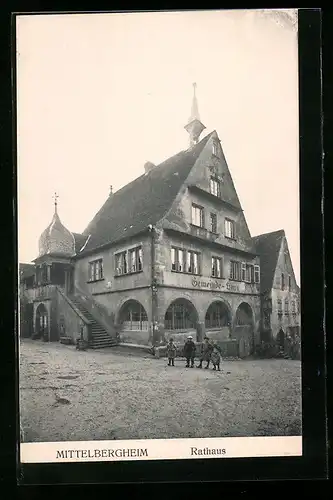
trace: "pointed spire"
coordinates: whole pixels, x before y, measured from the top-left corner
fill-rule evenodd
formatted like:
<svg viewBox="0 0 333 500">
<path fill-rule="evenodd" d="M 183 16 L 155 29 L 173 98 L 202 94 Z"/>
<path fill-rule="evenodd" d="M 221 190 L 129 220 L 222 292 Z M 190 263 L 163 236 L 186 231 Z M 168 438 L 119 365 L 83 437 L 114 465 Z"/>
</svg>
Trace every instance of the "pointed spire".
<svg viewBox="0 0 333 500">
<path fill-rule="evenodd" d="M 200 121 L 199 111 L 198 108 L 198 104 L 196 94 L 196 87 L 197 85 L 194 81 L 193 86 L 193 97 L 192 104 L 191 115 L 189 119 L 189 123 L 190 123 L 196 119 Z"/>
<path fill-rule="evenodd" d="M 193 82 L 193 98 L 192 102 L 191 115 L 188 123 L 185 127 L 186 131 L 190 134 L 190 147 L 198 143 L 200 135 L 205 128 L 206 128 L 200 120 L 198 105 L 196 94 L 196 90 L 197 84 Z"/>
</svg>

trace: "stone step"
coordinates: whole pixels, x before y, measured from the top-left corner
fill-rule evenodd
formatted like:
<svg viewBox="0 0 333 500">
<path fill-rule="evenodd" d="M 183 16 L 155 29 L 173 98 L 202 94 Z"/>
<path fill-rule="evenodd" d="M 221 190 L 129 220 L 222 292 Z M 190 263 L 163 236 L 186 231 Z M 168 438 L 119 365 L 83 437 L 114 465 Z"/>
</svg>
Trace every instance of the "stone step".
<svg viewBox="0 0 333 500">
<path fill-rule="evenodd" d="M 98 349 L 110 347 L 113 347 L 117 344 L 110 342 L 104 342 L 100 343 L 93 343 L 88 346 L 92 349 Z"/>
<path fill-rule="evenodd" d="M 71 300 L 78 310 L 90 321 L 91 333 L 91 339 L 89 343 L 89 348 L 96 349 L 110 347 L 117 345 L 117 341 L 109 335 L 105 328 L 98 323 L 93 316 L 86 308 L 77 297 L 72 297 Z"/>
</svg>

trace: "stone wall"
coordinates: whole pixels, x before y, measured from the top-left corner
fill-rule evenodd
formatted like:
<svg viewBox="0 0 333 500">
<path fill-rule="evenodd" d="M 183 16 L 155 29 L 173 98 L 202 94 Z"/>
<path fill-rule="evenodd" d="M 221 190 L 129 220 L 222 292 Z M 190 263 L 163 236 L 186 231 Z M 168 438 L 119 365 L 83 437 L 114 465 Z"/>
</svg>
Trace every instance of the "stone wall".
<svg viewBox="0 0 333 500">
<path fill-rule="evenodd" d="M 57 307 L 56 321 L 55 325 L 57 329 L 58 335 L 58 340 L 60 340 L 60 336 L 70 338 L 72 343 L 75 344 L 77 339 L 81 337 L 81 328 L 83 328 L 83 332 L 84 340 L 88 341 L 89 333 L 89 324 L 84 321 L 81 315 L 75 310 L 75 306 L 71 306 L 69 300 L 65 298 L 62 294 L 58 293 L 57 296 L 57 300 L 56 309 Z"/>
<path fill-rule="evenodd" d="M 120 292 L 150 285 L 151 281 L 151 242 L 148 236 L 139 236 L 125 242 L 117 244 L 110 248 L 105 249 L 75 261 L 74 280 L 75 286 L 81 290 L 91 295 L 107 293 L 108 292 Z M 143 271 L 132 273 L 121 276 L 117 276 L 116 271 L 115 254 L 138 246 L 142 246 L 143 256 Z M 89 263 L 99 259 L 103 259 L 103 279 L 93 282 L 89 281 Z"/>
</svg>

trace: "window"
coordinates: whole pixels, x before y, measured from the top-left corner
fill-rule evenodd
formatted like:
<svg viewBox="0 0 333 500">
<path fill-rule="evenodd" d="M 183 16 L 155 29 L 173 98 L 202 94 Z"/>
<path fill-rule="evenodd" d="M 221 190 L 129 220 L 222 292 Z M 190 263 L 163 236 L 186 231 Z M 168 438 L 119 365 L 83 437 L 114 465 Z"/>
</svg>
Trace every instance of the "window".
<svg viewBox="0 0 333 500">
<path fill-rule="evenodd" d="M 285 315 L 288 316 L 289 314 L 289 302 L 286 298 L 285 300 L 285 304 L 284 302 L 285 310 Z"/>
<path fill-rule="evenodd" d="M 260 283 L 260 267 L 259 265 L 255 265 L 254 268 L 254 282 L 256 283 Z"/>
<path fill-rule="evenodd" d="M 193 204 L 192 205 L 192 224 L 200 227 L 204 227 L 204 212 L 203 208 L 197 205 Z"/>
<path fill-rule="evenodd" d="M 199 258 L 200 254 L 198 252 L 186 250 L 178 248 L 172 247 L 171 250 L 171 257 L 172 271 L 189 273 L 190 274 L 199 274 L 200 272 Z"/>
<path fill-rule="evenodd" d="M 239 281 L 240 281 L 241 275 L 241 264 L 240 262 L 232 261 L 230 263 L 230 280 Z"/>
<path fill-rule="evenodd" d="M 254 281 L 254 266 L 249 264 L 247 264 L 246 267 L 246 273 L 245 282 L 249 283 L 253 283 Z"/>
<path fill-rule="evenodd" d="M 211 213 L 210 216 L 210 230 L 211 232 L 216 234 L 217 232 L 217 215 L 215 213 Z"/>
<path fill-rule="evenodd" d="M 221 195 L 220 182 L 217 178 L 212 176 L 210 179 L 210 192 L 215 196 L 220 197 Z"/>
<path fill-rule="evenodd" d="M 127 258 L 127 252 L 121 252 L 121 253 L 115 255 L 116 261 L 116 274 L 119 275 L 127 274 L 128 265 Z"/>
<path fill-rule="evenodd" d="M 173 248 L 171 250 L 172 270 L 174 271 L 183 272 L 184 264 L 184 260 L 183 249 Z"/>
<path fill-rule="evenodd" d="M 214 156 L 218 156 L 218 147 L 216 142 L 214 141 L 212 144 L 212 153 Z"/>
<path fill-rule="evenodd" d="M 235 222 L 229 219 L 225 219 L 225 236 L 228 238 L 235 239 Z"/>
<path fill-rule="evenodd" d="M 218 278 L 222 278 L 222 259 L 218 257 L 212 257 L 212 277 Z"/>
<path fill-rule="evenodd" d="M 143 248 L 140 247 L 129 250 L 128 255 L 129 253 L 129 268 L 128 272 L 130 273 L 133 272 L 137 272 L 142 270 L 142 249 Z"/>
<path fill-rule="evenodd" d="M 288 279 L 288 290 L 291 291 L 291 277 L 289 274 Z"/>
<path fill-rule="evenodd" d="M 245 281 L 246 279 L 246 263 L 241 263 L 241 281 Z"/>
<path fill-rule="evenodd" d="M 296 312 L 296 305 L 295 301 L 292 301 L 291 304 L 291 308 L 292 314 L 294 314 L 295 316 Z"/>
<path fill-rule="evenodd" d="M 198 258 L 198 254 L 195 252 L 191 251 L 187 251 L 187 264 L 185 272 L 192 274 L 199 274 Z"/>
<path fill-rule="evenodd" d="M 284 290 L 285 288 L 285 277 L 283 272 L 281 275 L 281 289 Z"/>
<path fill-rule="evenodd" d="M 243 262 L 231 261 L 230 264 L 230 280 L 247 282 L 248 283 L 260 283 L 260 267 L 256 265 L 248 264 Z"/>
<path fill-rule="evenodd" d="M 104 276 L 103 275 L 103 261 L 102 259 L 98 259 L 98 260 L 90 262 L 89 265 L 89 281 L 95 281 L 102 280 Z"/>
<path fill-rule="evenodd" d="M 115 255 L 116 269 L 116 275 L 121 275 L 133 273 L 142 271 L 143 267 L 143 258 L 142 247 L 137 247 L 135 248 L 121 252 Z"/>
<path fill-rule="evenodd" d="M 283 300 L 279 299 L 277 301 L 277 311 L 279 316 L 283 315 L 282 314 L 282 301 Z"/>
</svg>

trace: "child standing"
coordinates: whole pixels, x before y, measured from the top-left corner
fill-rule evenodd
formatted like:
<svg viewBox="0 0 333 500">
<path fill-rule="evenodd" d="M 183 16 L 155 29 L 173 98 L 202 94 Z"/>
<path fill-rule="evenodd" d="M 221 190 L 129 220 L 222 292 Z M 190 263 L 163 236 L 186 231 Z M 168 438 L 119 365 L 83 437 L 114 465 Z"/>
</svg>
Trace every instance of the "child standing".
<svg viewBox="0 0 333 500">
<path fill-rule="evenodd" d="M 186 341 L 184 345 L 184 355 L 186 359 L 186 367 L 190 367 L 193 368 L 194 366 L 194 360 L 196 348 L 194 341 L 193 343 L 193 338 L 192 336 L 188 336 Z"/>
<path fill-rule="evenodd" d="M 216 346 L 215 345 L 211 355 L 211 359 L 213 366 L 213 370 L 216 370 L 220 371 L 220 365 L 221 357 L 219 348 Z"/>
<path fill-rule="evenodd" d="M 167 346 L 168 365 L 169 366 L 174 366 L 174 360 L 176 356 L 176 352 L 177 350 L 176 346 L 173 341 L 173 338 L 170 338 L 168 343 Z"/>
</svg>

